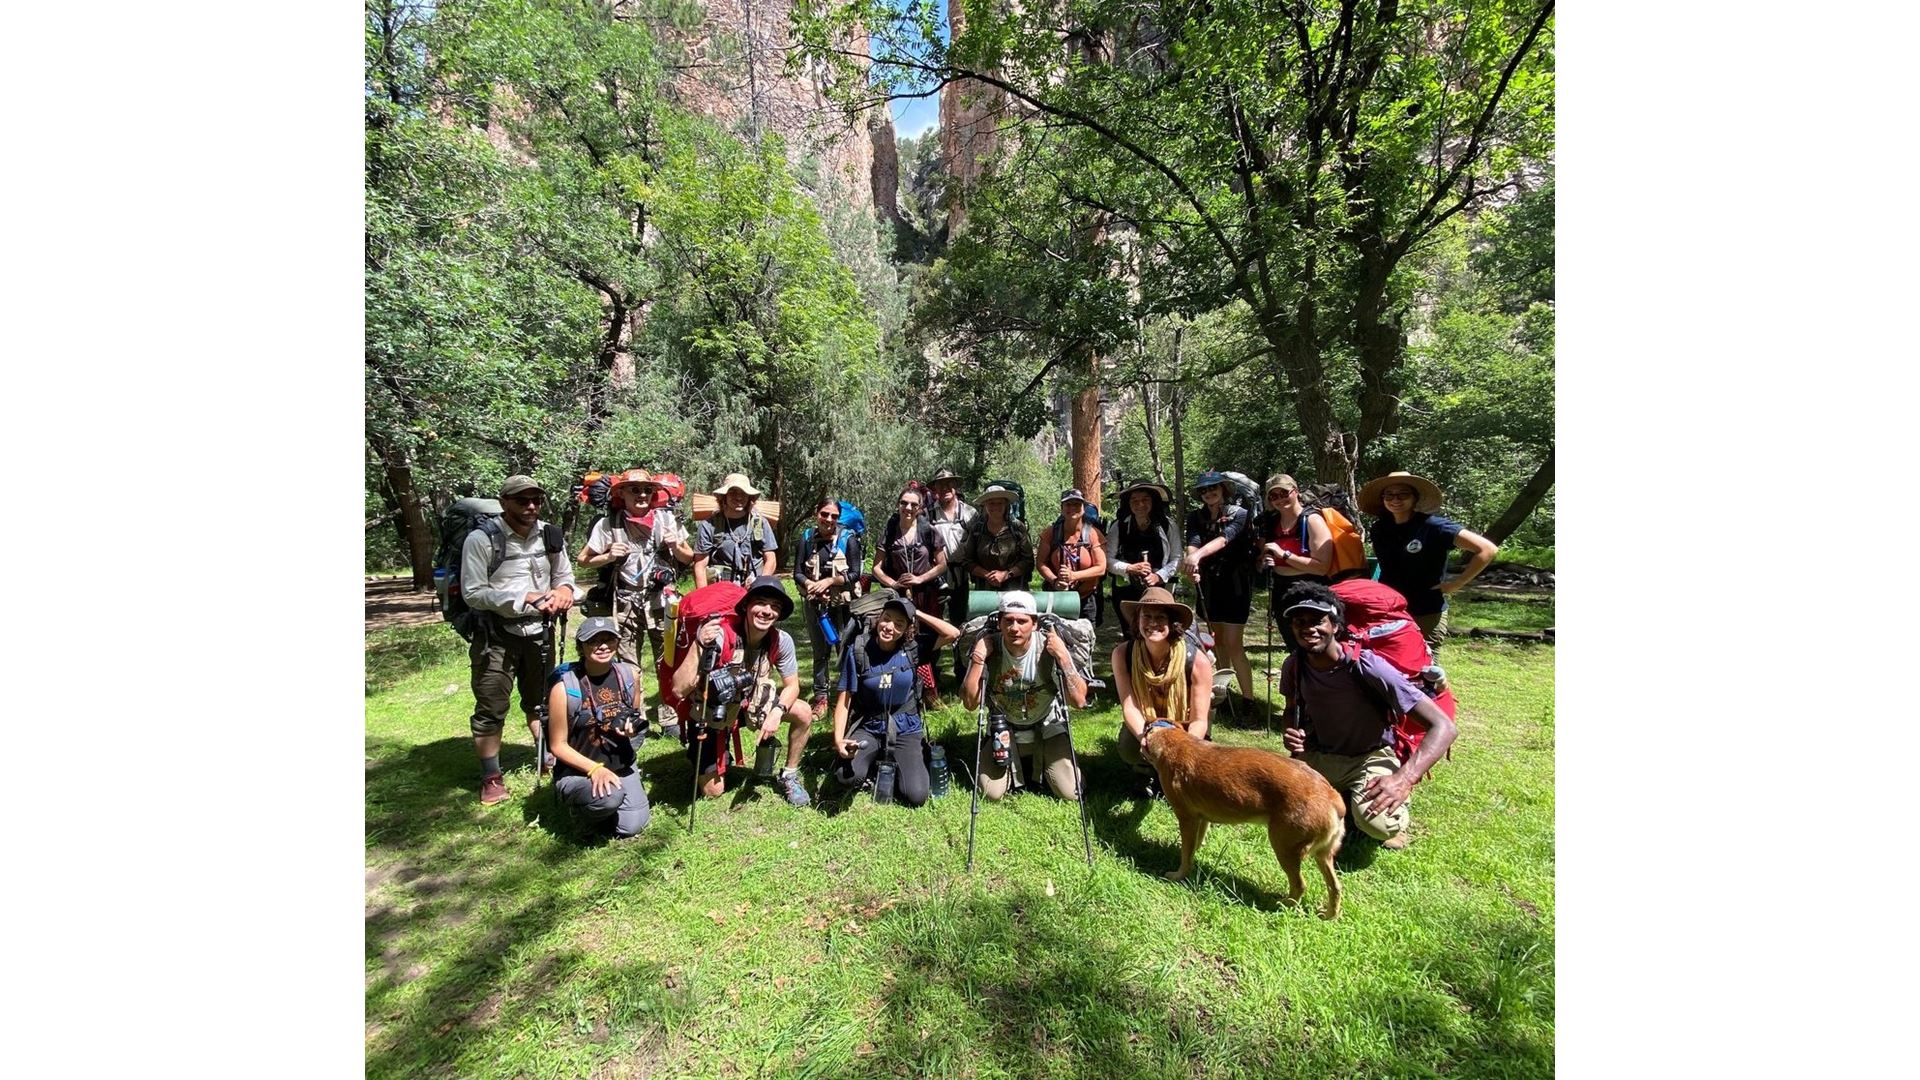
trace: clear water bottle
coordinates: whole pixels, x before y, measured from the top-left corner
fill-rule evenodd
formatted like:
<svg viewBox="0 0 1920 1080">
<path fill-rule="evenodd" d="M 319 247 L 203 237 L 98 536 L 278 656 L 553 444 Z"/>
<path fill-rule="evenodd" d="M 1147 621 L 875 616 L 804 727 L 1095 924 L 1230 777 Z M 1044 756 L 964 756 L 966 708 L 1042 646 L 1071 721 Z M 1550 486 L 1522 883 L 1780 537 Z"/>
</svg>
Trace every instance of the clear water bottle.
<svg viewBox="0 0 1920 1080">
<path fill-rule="evenodd" d="M 884 761 L 879 765 L 874 788 L 874 801 L 879 804 L 890 804 L 894 802 L 894 796 L 896 776 L 896 765 L 890 761 Z"/>
<path fill-rule="evenodd" d="M 929 746 L 929 761 L 930 795 L 937 798 L 950 792 L 951 778 L 944 748 L 938 745 Z"/>
</svg>

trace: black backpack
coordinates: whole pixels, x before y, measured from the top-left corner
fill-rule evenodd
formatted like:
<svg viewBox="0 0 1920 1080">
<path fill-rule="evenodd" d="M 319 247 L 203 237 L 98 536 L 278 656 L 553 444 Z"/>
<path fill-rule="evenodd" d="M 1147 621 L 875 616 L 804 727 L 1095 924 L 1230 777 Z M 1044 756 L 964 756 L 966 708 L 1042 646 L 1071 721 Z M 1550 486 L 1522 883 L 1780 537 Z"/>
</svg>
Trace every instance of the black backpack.
<svg viewBox="0 0 1920 1080">
<path fill-rule="evenodd" d="M 487 575 L 496 572 L 505 559 L 505 534 L 499 501 L 490 499 L 466 498 L 457 501 L 442 514 L 440 521 L 440 545 L 435 564 L 435 578 L 443 619 L 452 625 L 464 640 L 472 641 L 479 628 L 480 613 L 469 608 L 461 593 L 461 556 L 468 536 L 477 529 L 489 537 L 492 547 Z M 564 536 L 557 524 L 543 521 L 541 525 L 545 552 L 551 566 L 564 548 Z"/>
</svg>

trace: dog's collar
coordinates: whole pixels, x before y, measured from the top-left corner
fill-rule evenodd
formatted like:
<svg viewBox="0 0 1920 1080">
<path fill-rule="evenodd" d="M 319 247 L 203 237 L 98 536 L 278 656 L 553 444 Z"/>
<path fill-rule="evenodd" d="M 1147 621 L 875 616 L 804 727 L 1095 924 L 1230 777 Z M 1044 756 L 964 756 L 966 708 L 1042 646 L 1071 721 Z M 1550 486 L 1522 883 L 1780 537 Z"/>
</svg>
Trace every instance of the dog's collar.
<svg viewBox="0 0 1920 1080">
<path fill-rule="evenodd" d="M 1151 730 L 1162 727 L 1171 728 L 1175 726 L 1171 721 L 1164 720 L 1157 720 L 1148 726 L 1147 730 Z"/>
</svg>

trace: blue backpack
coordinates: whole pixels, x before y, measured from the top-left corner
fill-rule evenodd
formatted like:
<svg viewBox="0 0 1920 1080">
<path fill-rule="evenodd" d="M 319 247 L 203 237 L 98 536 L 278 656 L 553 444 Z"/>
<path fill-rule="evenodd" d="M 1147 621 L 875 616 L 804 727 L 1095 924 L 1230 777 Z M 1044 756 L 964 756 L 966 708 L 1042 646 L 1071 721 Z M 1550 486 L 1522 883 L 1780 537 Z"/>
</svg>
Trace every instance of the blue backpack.
<svg viewBox="0 0 1920 1080">
<path fill-rule="evenodd" d="M 866 520 L 862 512 L 852 504 L 844 500 L 839 500 L 838 504 L 841 514 L 840 527 L 836 542 L 836 550 L 842 555 L 846 554 L 846 546 L 849 536 L 863 538 L 866 530 Z M 809 525 L 803 532 L 803 542 L 810 542 L 815 532 L 814 526 Z"/>
</svg>

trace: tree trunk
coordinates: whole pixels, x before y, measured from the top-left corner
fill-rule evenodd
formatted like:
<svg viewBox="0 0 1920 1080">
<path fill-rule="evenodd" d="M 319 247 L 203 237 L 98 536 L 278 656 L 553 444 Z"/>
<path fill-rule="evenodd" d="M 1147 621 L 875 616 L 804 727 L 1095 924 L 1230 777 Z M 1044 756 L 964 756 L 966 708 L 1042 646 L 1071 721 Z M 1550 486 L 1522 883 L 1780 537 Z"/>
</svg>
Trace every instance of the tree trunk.
<svg viewBox="0 0 1920 1080">
<path fill-rule="evenodd" d="M 1483 534 L 1495 543 L 1501 543 L 1521 525 L 1537 506 L 1554 482 L 1554 469 L 1555 447 L 1549 447 L 1547 454 L 1533 476 L 1517 495 L 1511 504 Z"/>
<path fill-rule="evenodd" d="M 1296 414 L 1313 460 L 1316 482 L 1351 482 L 1355 464 L 1351 436 L 1340 428 L 1330 392 L 1324 366 L 1316 346 L 1275 319 L 1263 323 L 1263 334 L 1275 350 L 1282 384 L 1293 391 Z"/>
<path fill-rule="evenodd" d="M 410 464 L 404 452 L 369 432 L 369 440 L 382 466 L 386 482 L 399 504 L 406 523 L 407 544 L 413 575 L 413 590 L 428 591 L 433 588 L 434 537 L 413 480 Z"/>
<path fill-rule="evenodd" d="M 1163 485 L 1167 483 L 1160 455 L 1158 441 L 1157 397 L 1152 383 L 1142 382 L 1140 389 L 1143 412 L 1143 427 L 1153 469 L 1155 482 Z M 1116 515 L 1124 508 L 1115 508 Z"/>
<path fill-rule="evenodd" d="M 1186 498 L 1189 485 L 1184 464 L 1184 447 L 1181 423 L 1185 406 L 1184 388 L 1180 382 L 1181 349 L 1185 327 L 1177 325 L 1174 330 L 1172 350 L 1172 380 L 1169 384 L 1169 427 L 1171 438 L 1174 475 L 1173 493 L 1174 499 L 1174 525 L 1179 544 L 1184 545 L 1184 529 L 1186 513 Z"/>
<path fill-rule="evenodd" d="M 1370 476 L 1382 475 L 1399 467 L 1398 454 L 1378 449 L 1381 440 L 1397 432 L 1406 341 L 1399 312 L 1387 312 L 1386 288 L 1392 265 L 1373 262 L 1364 274 L 1356 303 L 1352 342 L 1358 362 L 1360 379 L 1358 402 L 1361 411 L 1357 442 L 1363 453 L 1364 471 Z"/>
<path fill-rule="evenodd" d="M 1072 473 L 1074 486 L 1080 489 L 1096 506 L 1100 498 L 1101 450 L 1101 392 L 1097 381 L 1099 365 L 1097 354 L 1088 349 L 1088 376 L 1096 380 L 1072 397 L 1071 409 Z"/>
</svg>

